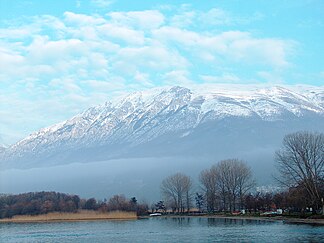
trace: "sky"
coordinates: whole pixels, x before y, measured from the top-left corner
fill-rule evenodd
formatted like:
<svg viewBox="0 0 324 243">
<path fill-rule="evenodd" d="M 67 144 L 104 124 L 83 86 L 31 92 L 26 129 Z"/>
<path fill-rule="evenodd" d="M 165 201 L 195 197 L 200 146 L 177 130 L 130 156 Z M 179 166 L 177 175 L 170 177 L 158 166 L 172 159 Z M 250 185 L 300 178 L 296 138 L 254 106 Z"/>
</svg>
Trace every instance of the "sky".
<svg viewBox="0 0 324 243">
<path fill-rule="evenodd" d="M 67 119 L 91 106 L 100 104 L 129 92 L 147 89 L 159 86 L 174 85 L 186 86 L 215 83 L 293 85 L 300 84 L 322 86 L 324 82 L 324 0 L 250 0 L 246 1 L 230 0 L 191 1 L 165 0 L 126 1 L 110 0 L 47 0 L 0 0 L 0 144 L 12 144 L 39 129 Z"/>
</svg>

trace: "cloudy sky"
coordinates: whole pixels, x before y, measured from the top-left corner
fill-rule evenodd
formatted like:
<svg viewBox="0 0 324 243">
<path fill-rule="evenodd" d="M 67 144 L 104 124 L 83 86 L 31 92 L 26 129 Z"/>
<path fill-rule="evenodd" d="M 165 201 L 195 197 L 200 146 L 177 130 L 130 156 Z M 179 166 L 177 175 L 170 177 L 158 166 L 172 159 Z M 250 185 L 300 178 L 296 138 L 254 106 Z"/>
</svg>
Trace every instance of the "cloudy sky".
<svg viewBox="0 0 324 243">
<path fill-rule="evenodd" d="M 64 120 L 93 105 L 99 104 L 127 92 L 165 85 L 180 85 L 187 86 L 204 83 L 232 83 L 247 84 L 256 83 L 296 85 L 294 84 L 323 85 L 324 73 L 324 0 L 286 0 L 270 1 L 266 0 L 232 1 L 227 0 L 207 1 L 147 0 L 143 1 L 69 0 L 54 1 L 32 0 L 0 0 L 0 143 L 11 144 L 38 129 Z"/>
</svg>

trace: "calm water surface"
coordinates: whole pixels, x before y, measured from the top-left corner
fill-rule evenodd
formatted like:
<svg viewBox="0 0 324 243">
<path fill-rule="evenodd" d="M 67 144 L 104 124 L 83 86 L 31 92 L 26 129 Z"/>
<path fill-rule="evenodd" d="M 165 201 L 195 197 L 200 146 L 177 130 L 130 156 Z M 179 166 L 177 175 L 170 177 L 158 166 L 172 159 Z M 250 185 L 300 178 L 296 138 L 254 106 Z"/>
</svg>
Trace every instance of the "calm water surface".
<svg viewBox="0 0 324 243">
<path fill-rule="evenodd" d="M 324 242 L 324 226 L 301 225 L 285 224 L 281 222 L 273 222 L 253 220 L 198 218 L 150 218 L 141 220 L 129 221 L 100 221 L 78 222 L 35 223 L 16 223 L 0 224 L 0 242 L 102 242 Z"/>
</svg>

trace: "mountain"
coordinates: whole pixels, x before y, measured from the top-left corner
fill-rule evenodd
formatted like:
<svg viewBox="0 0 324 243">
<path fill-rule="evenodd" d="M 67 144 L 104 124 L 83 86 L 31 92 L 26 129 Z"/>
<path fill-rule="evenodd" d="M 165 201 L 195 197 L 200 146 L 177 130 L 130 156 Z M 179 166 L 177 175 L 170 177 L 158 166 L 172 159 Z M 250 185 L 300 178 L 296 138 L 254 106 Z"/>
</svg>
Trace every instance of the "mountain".
<svg viewBox="0 0 324 243">
<path fill-rule="evenodd" d="M 3 153 L 5 151 L 6 147 L 6 146 L 0 144 L 0 153 Z"/>
<path fill-rule="evenodd" d="M 7 147 L 4 143 L 3 141 L 3 137 L 2 136 L 4 135 L 0 134 L 0 154 L 4 152 Z"/>
<path fill-rule="evenodd" d="M 7 168 L 24 168 L 39 167 L 77 162 L 89 162 L 123 158 L 173 157 L 193 157 L 210 159 L 232 157 L 242 157 L 249 153 L 258 153 L 265 150 L 273 152 L 280 144 L 284 135 L 297 130 L 310 130 L 323 131 L 324 117 L 324 88 L 307 86 L 280 86 L 270 87 L 238 85 L 211 85 L 209 86 L 200 86 L 190 89 L 178 86 L 172 87 L 157 88 L 145 91 L 132 93 L 120 99 L 108 102 L 100 106 L 92 107 L 68 120 L 38 131 L 6 149 L 0 156 L 1 164 Z"/>
</svg>

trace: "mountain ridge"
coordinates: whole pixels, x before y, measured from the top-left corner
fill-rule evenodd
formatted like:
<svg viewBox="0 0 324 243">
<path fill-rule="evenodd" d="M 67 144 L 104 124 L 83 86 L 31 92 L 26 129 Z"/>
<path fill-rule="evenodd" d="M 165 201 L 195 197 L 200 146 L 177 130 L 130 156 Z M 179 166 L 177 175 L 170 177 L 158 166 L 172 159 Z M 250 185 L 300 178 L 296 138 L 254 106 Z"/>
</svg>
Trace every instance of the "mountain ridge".
<svg viewBox="0 0 324 243">
<path fill-rule="evenodd" d="M 6 149 L 1 159 L 9 164 L 15 161 L 28 161 L 33 160 L 41 162 L 56 156 L 58 160 L 78 161 L 78 159 L 68 159 L 74 156 L 69 156 L 61 158 L 57 154 L 69 153 L 69 149 L 74 151 L 104 147 L 109 147 L 113 157 L 123 156 L 126 150 L 131 150 L 137 146 L 142 146 L 161 137 L 174 134 L 185 137 L 204 126 L 210 123 L 212 128 L 221 121 L 241 119 L 255 120 L 259 122 L 278 122 L 289 119 L 305 119 L 310 116 L 314 116 L 322 121 L 324 114 L 324 89 L 320 87 L 305 87 L 293 90 L 283 86 L 265 87 L 256 87 L 247 90 L 234 86 L 199 86 L 191 89 L 178 86 L 173 86 L 134 92 L 114 101 L 107 102 L 103 105 L 91 107 L 83 112 L 67 120 L 33 133 L 24 139 Z"/>
</svg>

